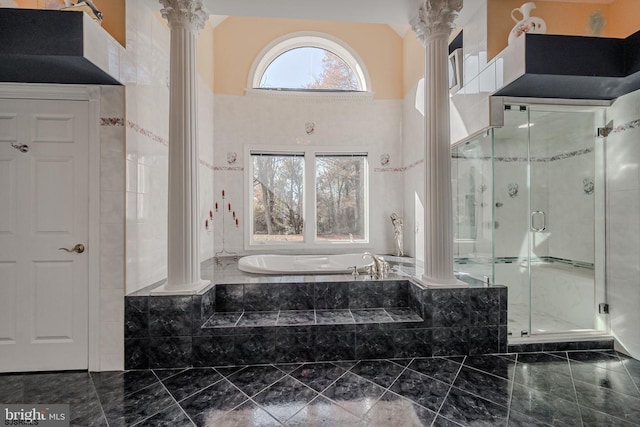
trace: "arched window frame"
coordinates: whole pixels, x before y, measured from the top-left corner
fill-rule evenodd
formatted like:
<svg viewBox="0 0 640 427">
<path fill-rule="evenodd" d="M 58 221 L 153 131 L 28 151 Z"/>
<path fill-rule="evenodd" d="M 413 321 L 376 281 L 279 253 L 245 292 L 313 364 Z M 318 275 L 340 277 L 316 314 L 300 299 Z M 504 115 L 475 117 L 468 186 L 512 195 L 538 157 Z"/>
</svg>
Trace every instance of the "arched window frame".
<svg viewBox="0 0 640 427">
<path fill-rule="evenodd" d="M 257 89 L 260 90 L 260 84 L 263 74 L 274 60 L 284 53 L 295 48 L 308 47 L 320 48 L 328 51 L 340 57 L 354 72 L 362 92 L 371 93 L 371 86 L 369 74 L 362 60 L 355 50 L 345 43 L 337 38 L 327 34 L 316 32 L 296 32 L 281 37 L 273 41 L 264 48 L 255 59 L 250 71 L 247 85 L 248 91 Z M 293 91 L 302 92 L 309 92 L 302 89 L 293 89 Z M 331 93 L 338 93 L 343 91 L 336 90 Z"/>
</svg>

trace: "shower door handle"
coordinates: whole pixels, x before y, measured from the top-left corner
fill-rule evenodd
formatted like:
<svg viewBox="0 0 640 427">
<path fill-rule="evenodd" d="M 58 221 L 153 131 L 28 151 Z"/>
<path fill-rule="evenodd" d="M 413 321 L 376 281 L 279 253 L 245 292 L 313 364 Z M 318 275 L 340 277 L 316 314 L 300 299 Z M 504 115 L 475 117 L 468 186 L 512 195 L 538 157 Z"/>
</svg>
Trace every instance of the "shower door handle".
<svg viewBox="0 0 640 427">
<path fill-rule="evenodd" d="M 541 232 L 546 230 L 546 213 L 543 211 L 535 211 L 531 213 L 531 229 L 536 232 Z M 542 226 L 540 227 L 536 227 L 534 223 L 534 220 L 537 214 L 542 216 Z"/>
</svg>

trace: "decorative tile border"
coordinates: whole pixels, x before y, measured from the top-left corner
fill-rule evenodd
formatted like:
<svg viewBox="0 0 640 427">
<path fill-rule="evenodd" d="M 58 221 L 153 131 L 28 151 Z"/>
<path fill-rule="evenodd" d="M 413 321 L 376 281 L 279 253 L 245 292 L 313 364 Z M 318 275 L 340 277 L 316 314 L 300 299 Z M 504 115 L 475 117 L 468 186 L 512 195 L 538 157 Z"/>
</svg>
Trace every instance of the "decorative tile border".
<svg viewBox="0 0 640 427">
<path fill-rule="evenodd" d="M 588 154 L 593 152 L 594 148 L 586 148 L 563 153 L 548 157 L 532 157 L 529 159 L 533 162 L 538 162 L 542 163 L 566 159 Z M 522 157 L 496 156 L 493 161 L 506 163 L 517 162 L 527 162 L 527 157 Z M 466 157 L 466 156 L 454 153 L 451 158 L 458 159 L 481 160 L 491 161 L 491 156 L 473 157 Z"/>
<path fill-rule="evenodd" d="M 550 157 L 539 157 L 541 158 L 533 157 L 532 156 L 531 161 L 538 162 L 548 162 L 576 157 L 582 155 L 588 154 L 593 152 L 595 150 L 592 148 L 586 148 L 574 151 L 565 153 L 561 153 Z"/>
<path fill-rule="evenodd" d="M 619 133 L 632 129 L 640 128 L 640 119 L 635 120 L 616 127 L 612 132 L 613 133 Z"/>
<path fill-rule="evenodd" d="M 100 125 L 103 126 L 125 126 L 125 120 L 124 118 L 116 117 L 101 117 L 100 120 Z"/>
<path fill-rule="evenodd" d="M 244 171 L 244 167 L 240 166 L 214 166 L 213 169 L 215 171 Z"/>
<path fill-rule="evenodd" d="M 215 170 L 215 167 L 210 163 L 204 160 L 200 159 L 200 164 L 211 170 Z"/>
<path fill-rule="evenodd" d="M 167 147 L 170 144 L 168 140 L 158 135 L 147 129 L 143 128 L 137 124 L 127 119 L 127 127 L 144 136 Z"/>
<path fill-rule="evenodd" d="M 420 160 L 414 162 L 405 167 L 385 168 L 374 168 L 374 172 L 404 172 L 417 166 L 423 163 L 424 163 L 424 159 L 420 159 Z"/>
<path fill-rule="evenodd" d="M 567 259 L 548 256 L 532 258 L 533 263 L 539 262 L 558 263 L 578 268 L 583 268 L 593 270 L 595 264 Z M 468 258 L 462 257 L 454 259 L 455 264 L 461 265 L 470 264 L 491 264 L 491 258 Z M 496 257 L 495 264 L 510 264 L 522 262 L 526 262 L 528 260 L 522 257 Z"/>
<path fill-rule="evenodd" d="M 391 167 L 389 168 L 377 167 L 372 170 L 375 172 L 379 172 L 383 173 L 388 172 L 404 172 L 412 168 L 417 166 L 422 163 L 424 163 L 424 159 L 421 159 L 407 166 L 403 167 Z M 214 166 L 213 169 L 215 171 L 227 171 L 240 172 L 244 171 L 244 167 L 240 166 Z"/>
<path fill-rule="evenodd" d="M 158 135 L 147 129 L 143 128 L 132 121 L 117 117 L 100 117 L 100 125 L 107 127 L 122 127 L 126 125 L 127 127 L 144 136 L 168 148 L 169 143 L 168 140 Z M 215 170 L 215 167 L 211 163 L 201 159 L 200 164 L 211 170 Z"/>
</svg>

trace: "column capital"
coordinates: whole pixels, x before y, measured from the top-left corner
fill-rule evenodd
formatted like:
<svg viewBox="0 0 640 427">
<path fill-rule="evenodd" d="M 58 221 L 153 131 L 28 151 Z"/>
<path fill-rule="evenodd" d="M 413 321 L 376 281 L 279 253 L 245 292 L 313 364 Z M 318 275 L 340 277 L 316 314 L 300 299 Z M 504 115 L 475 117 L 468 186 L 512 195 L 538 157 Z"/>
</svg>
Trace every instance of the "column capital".
<svg viewBox="0 0 640 427">
<path fill-rule="evenodd" d="M 159 0 L 162 6 L 161 13 L 163 17 L 167 20 L 170 28 L 176 26 L 187 27 L 195 31 L 201 30 L 210 16 L 204 5 L 202 0 Z"/>
<path fill-rule="evenodd" d="M 423 0 L 418 12 L 418 16 L 411 21 L 411 26 L 418 39 L 423 45 L 426 44 L 427 38 L 432 35 L 439 34 L 445 34 L 448 36 L 455 27 L 454 22 L 463 6 L 463 0 Z"/>
</svg>

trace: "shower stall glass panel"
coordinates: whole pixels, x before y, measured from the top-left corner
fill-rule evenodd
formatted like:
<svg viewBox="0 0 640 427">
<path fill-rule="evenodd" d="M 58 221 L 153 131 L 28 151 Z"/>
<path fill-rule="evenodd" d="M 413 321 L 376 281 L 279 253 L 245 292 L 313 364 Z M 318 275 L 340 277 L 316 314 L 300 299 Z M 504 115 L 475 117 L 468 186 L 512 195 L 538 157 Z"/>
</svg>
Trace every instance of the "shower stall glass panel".
<svg viewBox="0 0 640 427">
<path fill-rule="evenodd" d="M 492 217 L 493 195 L 493 148 L 491 131 L 486 134 L 452 148 L 452 186 L 454 221 L 454 256 L 455 270 L 463 275 L 461 279 L 493 282 L 493 222 Z"/>
<path fill-rule="evenodd" d="M 530 314 L 532 310 L 530 294 L 530 274 L 529 253 L 531 245 L 531 234 L 528 228 L 530 209 L 529 166 L 529 131 L 527 110 L 514 105 L 512 109 L 505 111 L 504 126 L 494 130 L 494 253 L 495 283 L 507 285 L 509 302 L 508 311 L 508 333 L 514 336 L 528 335 L 530 330 Z"/>
<path fill-rule="evenodd" d="M 604 190 L 603 141 L 596 138 L 596 129 L 604 123 L 603 113 L 597 110 L 543 106 L 512 106 L 505 114 L 505 126 L 494 130 L 494 245 L 495 282 L 509 286 L 509 333 L 514 336 L 556 333 L 568 333 L 604 330 L 605 325 L 597 310 L 598 302 L 604 302 L 603 268 L 604 264 Z"/>
</svg>

